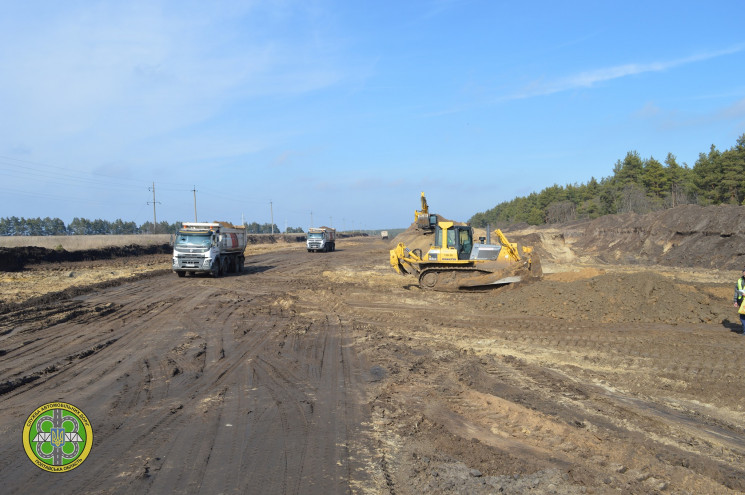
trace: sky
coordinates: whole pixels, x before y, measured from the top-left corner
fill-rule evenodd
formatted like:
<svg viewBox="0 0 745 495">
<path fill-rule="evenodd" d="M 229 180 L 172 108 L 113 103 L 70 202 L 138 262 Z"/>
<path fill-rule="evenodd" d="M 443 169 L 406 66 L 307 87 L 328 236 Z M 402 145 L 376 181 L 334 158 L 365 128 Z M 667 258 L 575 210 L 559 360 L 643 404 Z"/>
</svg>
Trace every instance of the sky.
<svg viewBox="0 0 745 495">
<path fill-rule="evenodd" d="M 80 218 L 134 221 L 214 221 L 274 223 L 281 228 L 330 225 L 342 230 L 405 228 L 412 222 L 424 191 L 431 211 L 461 222 L 502 202 L 556 185 L 578 184 L 612 175 L 613 165 L 631 151 L 663 161 L 669 152 L 692 168 L 701 152 L 730 149 L 745 131 L 745 1 L 585 1 L 415 0 L 139 1 L 0 1 L 0 217 Z"/>
</svg>

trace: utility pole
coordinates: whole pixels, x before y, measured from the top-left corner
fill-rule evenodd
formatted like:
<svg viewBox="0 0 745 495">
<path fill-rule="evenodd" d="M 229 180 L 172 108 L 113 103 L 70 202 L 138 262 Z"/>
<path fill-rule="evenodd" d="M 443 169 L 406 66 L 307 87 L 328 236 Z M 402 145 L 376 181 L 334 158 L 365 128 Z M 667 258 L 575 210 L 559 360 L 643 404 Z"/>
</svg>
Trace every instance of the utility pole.
<svg viewBox="0 0 745 495">
<path fill-rule="evenodd" d="M 155 190 L 154 181 L 152 184 L 153 202 L 152 200 L 153 210 L 153 232 L 151 233 L 155 233 L 157 225 L 156 210 L 156 203 L 160 204 L 161 203 L 156 201 Z M 150 202 L 147 203 L 150 204 Z"/>
<path fill-rule="evenodd" d="M 274 229 L 273 214 L 273 210 L 272 201 L 270 201 L 270 209 L 271 227 L 271 233 L 274 234 Z"/>
<path fill-rule="evenodd" d="M 195 185 L 193 189 L 194 199 L 194 221 L 197 222 L 198 222 L 197 217 L 197 211 L 196 196 L 196 192 Z"/>
</svg>

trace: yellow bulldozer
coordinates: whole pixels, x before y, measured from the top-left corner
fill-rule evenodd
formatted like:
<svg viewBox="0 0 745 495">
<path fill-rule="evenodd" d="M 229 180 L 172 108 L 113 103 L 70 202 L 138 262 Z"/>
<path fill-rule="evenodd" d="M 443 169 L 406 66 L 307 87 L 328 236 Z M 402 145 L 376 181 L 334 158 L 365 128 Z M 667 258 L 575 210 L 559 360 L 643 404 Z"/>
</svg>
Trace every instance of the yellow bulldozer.
<svg viewBox="0 0 745 495">
<path fill-rule="evenodd" d="M 434 233 L 434 242 L 425 254 L 419 249 L 408 249 L 404 243 L 399 243 L 390 253 L 390 262 L 395 271 L 402 275 L 417 275 L 420 288 L 428 290 L 453 291 L 503 285 L 541 278 L 542 271 L 539 259 L 533 252 L 532 247 L 524 246 L 518 249 L 517 243 L 510 243 L 500 229 L 493 231 L 499 240 L 499 245 L 483 243 L 484 238 L 480 238 L 478 243 L 474 243 L 473 230 L 471 225 L 442 220 L 437 215 L 429 214 L 423 192 L 422 195 L 423 210 L 415 213 L 416 229 L 431 229 Z"/>
</svg>

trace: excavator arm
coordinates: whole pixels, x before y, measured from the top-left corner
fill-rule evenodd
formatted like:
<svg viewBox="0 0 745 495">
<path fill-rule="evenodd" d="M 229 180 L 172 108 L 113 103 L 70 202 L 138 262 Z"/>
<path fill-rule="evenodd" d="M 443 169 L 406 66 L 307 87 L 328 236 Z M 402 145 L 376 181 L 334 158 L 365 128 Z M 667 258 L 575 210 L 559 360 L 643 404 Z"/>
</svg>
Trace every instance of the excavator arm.
<svg viewBox="0 0 745 495">
<path fill-rule="evenodd" d="M 415 222 L 418 222 L 421 216 L 428 218 L 429 216 L 429 210 L 424 191 L 421 194 L 421 210 L 415 210 Z"/>
</svg>

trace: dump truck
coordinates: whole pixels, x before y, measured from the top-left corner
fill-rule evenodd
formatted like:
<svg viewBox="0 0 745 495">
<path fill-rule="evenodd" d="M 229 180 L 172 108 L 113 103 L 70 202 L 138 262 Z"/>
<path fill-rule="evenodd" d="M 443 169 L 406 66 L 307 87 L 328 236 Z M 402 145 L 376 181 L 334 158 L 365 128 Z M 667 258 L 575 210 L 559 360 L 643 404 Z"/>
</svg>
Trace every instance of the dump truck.
<svg viewBox="0 0 745 495">
<path fill-rule="evenodd" d="M 389 234 L 388 231 L 383 230 L 380 234 L 381 234 L 381 239 L 386 240 L 389 238 Z"/>
<path fill-rule="evenodd" d="M 540 261 L 530 246 L 522 246 L 519 250 L 517 243 L 511 243 L 499 229 L 494 232 L 501 244 L 485 244 L 482 237 L 478 243 L 474 243 L 472 227 L 466 223 L 459 223 L 442 219 L 436 215 L 418 211 L 415 219 L 416 229 L 431 230 L 434 235 L 434 241 L 425 254 L 420 248 L 410 249 L 403 243 L 399 243 L 390 253 L 390 264 L 396 272 L 402 275 L 415 275 L 421 288 L 427 290 L 452 291 L 503 285 L 541 278 L 542 272 Z M 422 192 L 423 205 L 427 204 Z"/>
<path fill-rule="evenodd" d="M 179 277 L 183 277 L 188 273 L 208 273 L 215 278 L 230 273 L 239 273 L 243 271 L 245 259 L 244 252 L 247 242 L 247 233 L 245 227 L 238 227 L 225 222 L 202 223 L 198 222 L 183 223 L 175 238 L 172 265 L 172 269 Z"/>
<path fill-rule="evenodd" d="M 334 251 L 335 249 L 336 230 L 329 227 L 321 227 L 317 228 L 309 228 L 307 236 L 306 245 L 308 252 L 316 252 L 321 251 L 323 252 Z"/>
</svg>

